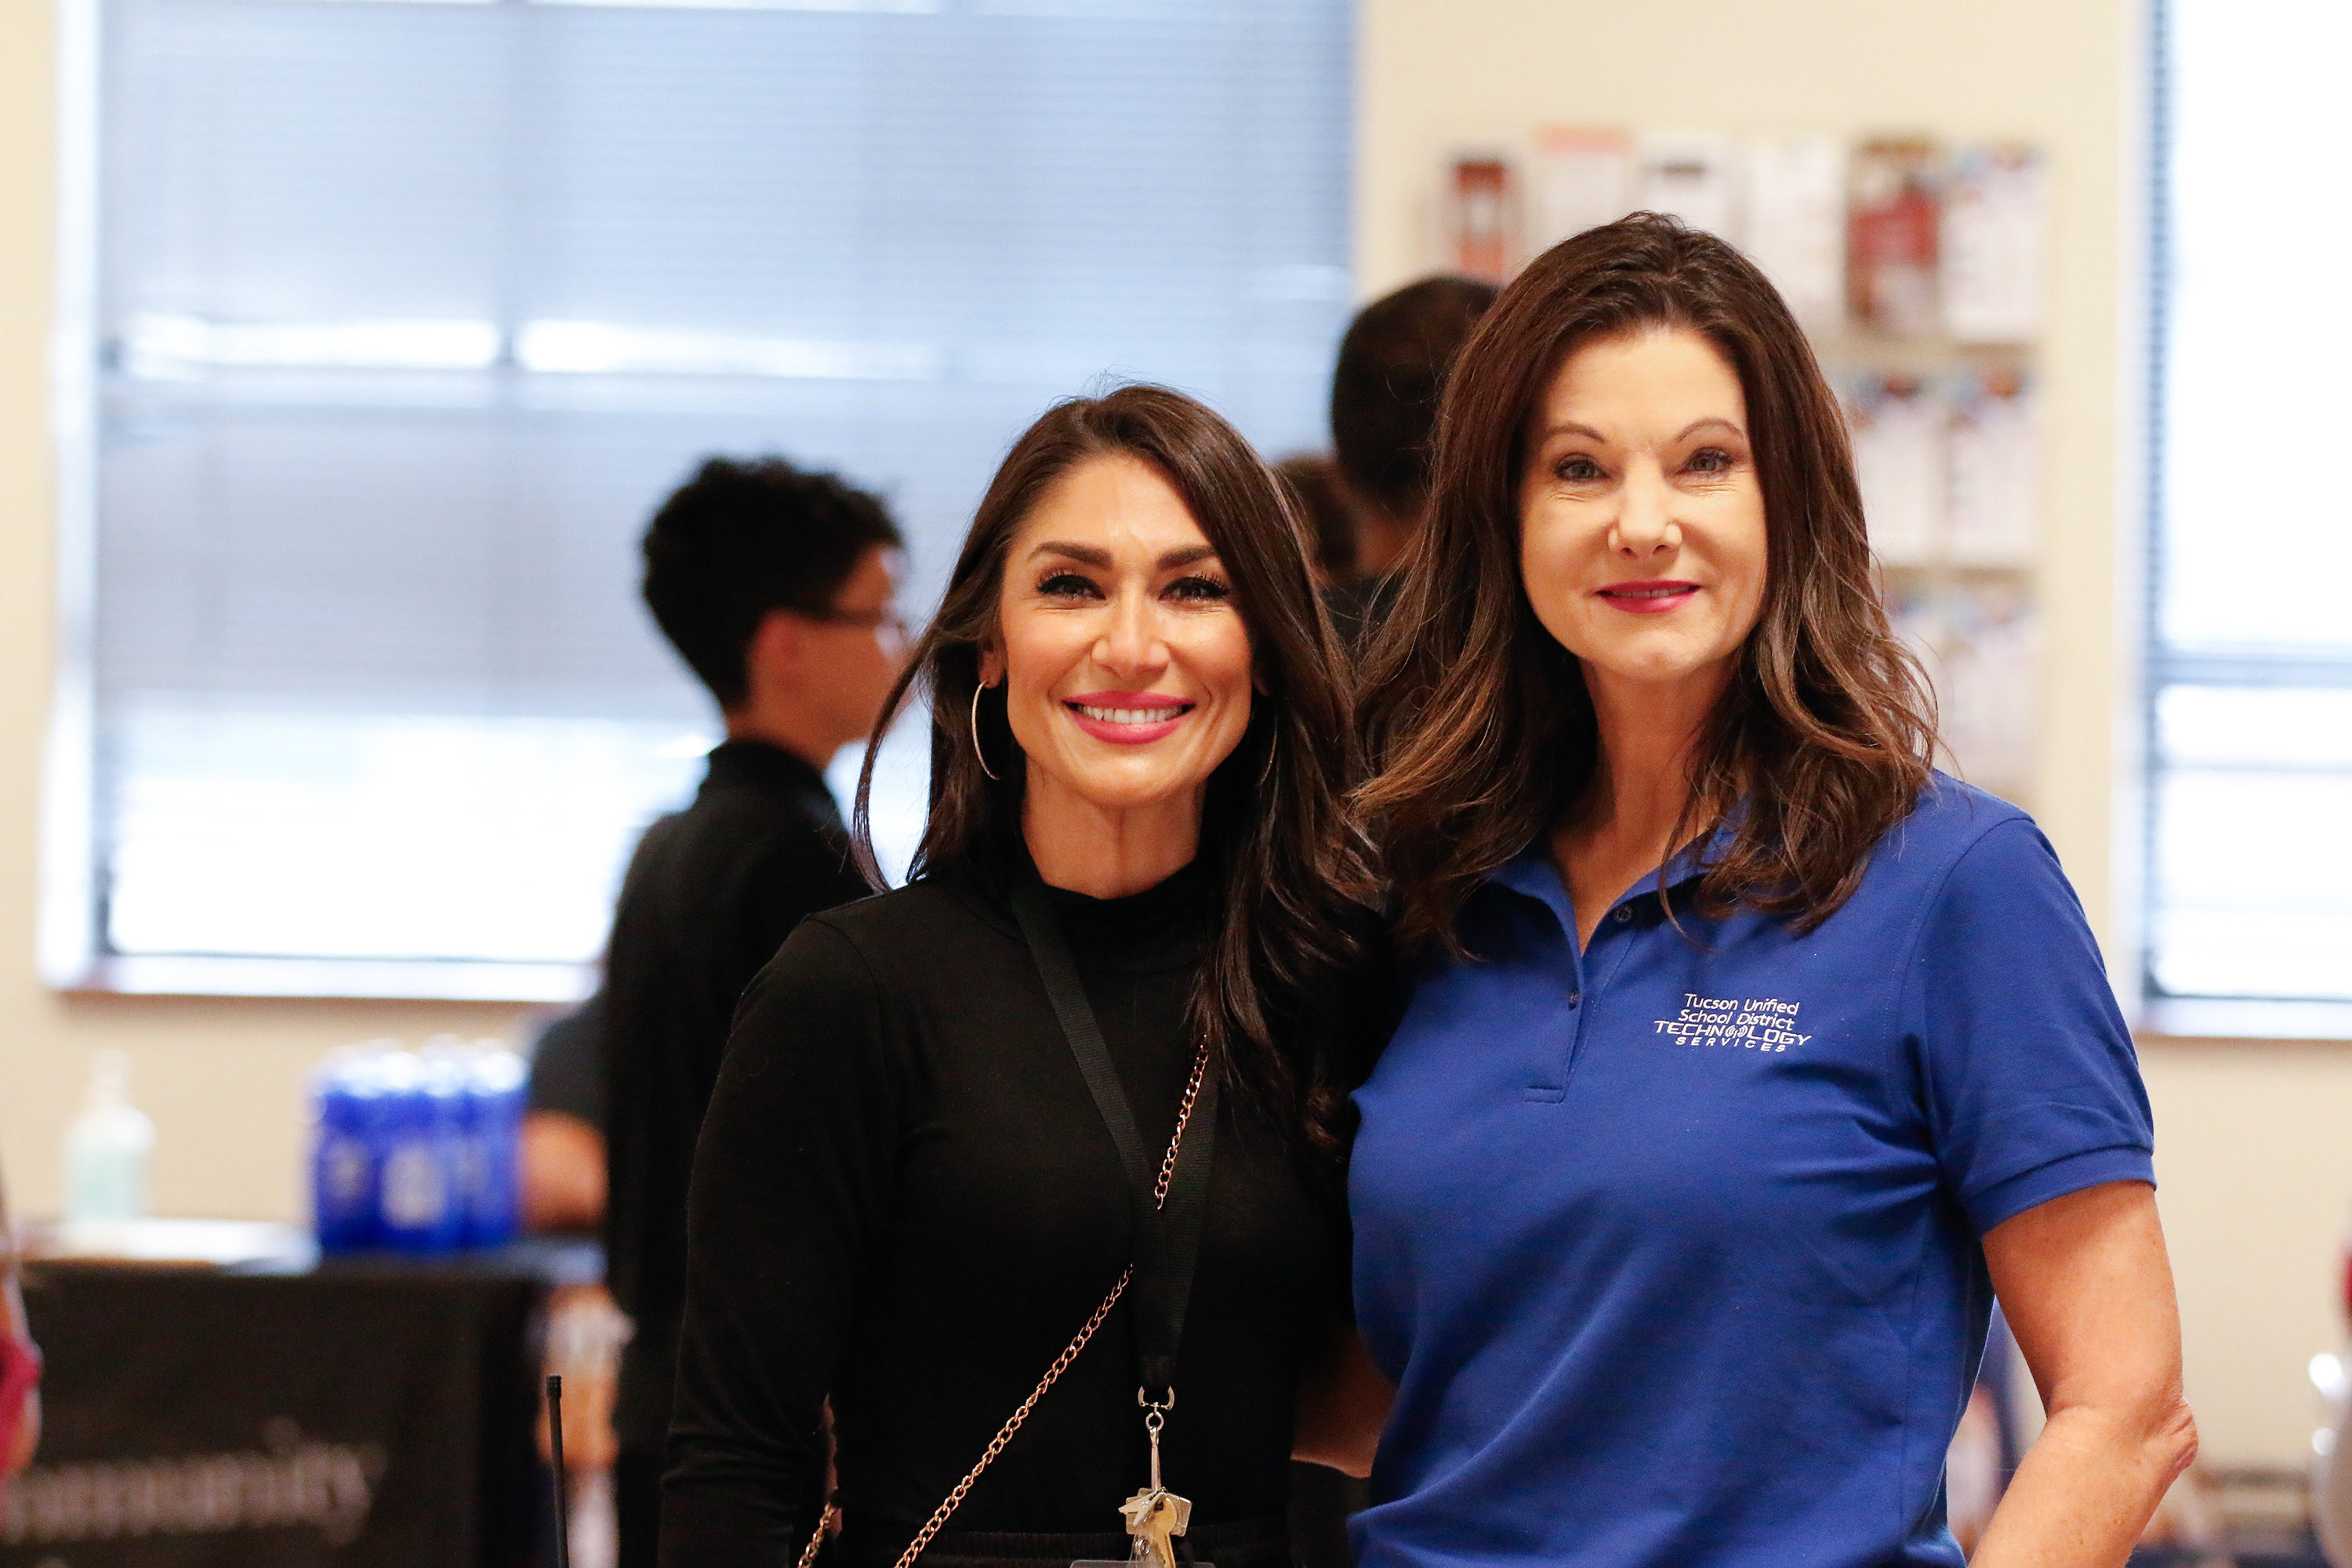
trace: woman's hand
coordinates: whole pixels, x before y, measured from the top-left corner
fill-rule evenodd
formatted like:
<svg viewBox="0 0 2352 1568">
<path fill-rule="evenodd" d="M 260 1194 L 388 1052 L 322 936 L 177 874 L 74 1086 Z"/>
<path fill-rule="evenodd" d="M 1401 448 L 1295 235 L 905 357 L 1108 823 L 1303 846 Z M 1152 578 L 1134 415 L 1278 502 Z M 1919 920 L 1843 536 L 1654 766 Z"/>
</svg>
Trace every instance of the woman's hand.
<svg viewBox="0 0 2352 1568">
<path fill-rule="evenodd" d="M 2047 1425 L 2024 1459 L 1972 1559 L 1973 1568 L 2095 1568 L 2122 1563 L 2167 1489 L 2195 1458 L 2198 1438 L 2182 1391 L 2179 1314 L 2152 1188 L 2123 1181 L 2084 1189 L 2018 1215 L 1988 1233 L 1983 1241 L 1993 1284 L 2048 1412 Z"/>
<path fill-rule="evenodd" d="M 1359 1479 L 1369 1476 L 1385 1419 L 1394 1397 L 1394 1388 L 1370 1362 L 1359 1332 L 1350 1321 L 1335 1321 L 1318 1354 L 1310 1362 L 1301 1380 L 1297 1405 L 1293 1458 L 1321 1465 Z"/>
</svg>

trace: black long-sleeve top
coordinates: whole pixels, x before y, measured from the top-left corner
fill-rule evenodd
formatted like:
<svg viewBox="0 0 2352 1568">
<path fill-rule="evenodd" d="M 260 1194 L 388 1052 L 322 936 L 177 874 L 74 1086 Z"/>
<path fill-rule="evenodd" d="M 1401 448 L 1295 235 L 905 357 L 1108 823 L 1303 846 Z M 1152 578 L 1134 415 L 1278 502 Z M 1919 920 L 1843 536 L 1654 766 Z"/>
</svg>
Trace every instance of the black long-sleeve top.
<svg viewBox="0 0 2352 1568">
<path fill-rule="evenodd" d="M 604 1231 L 609 1287 L 636 1329 L 623 1356 L 614 1425 L 625 1447 L 659 1453 L 670 1422 L 677 1328 L 685 1293 L 687 1194 L 696 1142 L 738 1002 L 747 985 L 805 915 L 864 896 L 869 889 L 851 864 L 837 810 L 820 773 L 805 761 L 772 744 L 737 739 L 710 752 L 706 778 L 690 807 L 651 826 L 635 853 L 616 909 L 598 1011 L 605 1058 L 608 1198 Z"/>
<path fill-rule="evenodd" d="M 796 1559 L 822 1504 L 821 1408 L 831 1396 L 837 1443 L 844 1556 L 856 1567 L 890 1564 L 1108 1291 L 1129 1260 L 1130 1223 L 1121 1168 L 1007 903 L 1009 879 L 1031 873 L 1020 850 L 999 848 L 895 892 L 807 920 L 745 995 L 698 1152 L 690 1205 L 688 1293 L 663 1516 L 662 1561 L 671 1568 L 787 1564 Z M 1164 1455 L 1167 1485 L 1193 1500 L 1195 1527 L 1277 1516 L 1284 1506 L 1297 1366 L 1344 1297 L 1344 1220 L 1339 1195 L 1280 1132 L 1225 1096 Z M 1077 965 L 1148 1145 L 1164 1151 L 1197 1045 L 1184 1012 L 1213 908 L 1198 863 L 1151 890 L 1115 901 L 1054 893 Z M 1123 1301 L 962 1503 L 949 1527 L 957 1531 L 1118 1531 L 1118 1504 L 1145 1483 L 1147 1463 L 1131 1321 Z"/>
</svg>

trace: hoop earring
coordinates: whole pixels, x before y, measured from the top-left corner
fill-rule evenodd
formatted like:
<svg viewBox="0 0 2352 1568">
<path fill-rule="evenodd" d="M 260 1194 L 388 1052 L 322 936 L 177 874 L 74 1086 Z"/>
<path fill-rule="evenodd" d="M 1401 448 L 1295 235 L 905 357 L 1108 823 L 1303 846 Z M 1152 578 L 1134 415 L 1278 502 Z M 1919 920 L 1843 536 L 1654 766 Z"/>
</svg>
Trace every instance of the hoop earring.
<svg viewBox="0 0 2352 1568">
<path fill-rule="evenodd" d="M 1001 782 L 1000 778 L 987 764 L 978 726 L 978 708 L 982 693 L 990 689 L 985 683 L 976 683 L 971 709 L 971 734 L 976 760 L 986 777 L 992 782 Z"/>
</svg>

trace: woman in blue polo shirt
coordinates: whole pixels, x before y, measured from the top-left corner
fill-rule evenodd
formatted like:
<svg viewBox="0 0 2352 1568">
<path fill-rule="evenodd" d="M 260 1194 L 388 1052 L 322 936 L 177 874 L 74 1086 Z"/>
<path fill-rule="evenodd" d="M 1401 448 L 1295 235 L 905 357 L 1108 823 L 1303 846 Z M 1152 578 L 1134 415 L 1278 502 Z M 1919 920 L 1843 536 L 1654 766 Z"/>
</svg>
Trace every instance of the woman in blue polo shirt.
<svg viewBox="0 0 2352 1568">
<path fill-rule="evenodd" d="M 1975 1556 L 1976 1565 L 2118 1563 L 2195 1442 L 2180 1388 L 2177 1314 L 2152 1194 L 2150 1118 L 2130 1042 L 2083 915 L 2048 844 L 2022 812 L 1932 770 L 1930 702 L 1877 597 L 1843 421 L 1804 339 L 1769 282 L 1726 243 L 1645 215 L 1579 236 L 1538 259 L 1492 307 L 1453 372 L 1436 457 L 1433 513 L 1368 676 L 1381 770 L 1365 794 L 1382 835 L 1401 936 L 1423 956 L 1410 1012 L 1366 1087 L 1350 1182 L 1358 1319 L 1373 1363 L 1397 1385 L 1356 1540 L 1365 1568 L 1516 1562 L 1612 1568 L 1959 1564 L 1942 1511 L 1941 1468 L 2000 1297 L 2051 1413 Z"/>
</svg>

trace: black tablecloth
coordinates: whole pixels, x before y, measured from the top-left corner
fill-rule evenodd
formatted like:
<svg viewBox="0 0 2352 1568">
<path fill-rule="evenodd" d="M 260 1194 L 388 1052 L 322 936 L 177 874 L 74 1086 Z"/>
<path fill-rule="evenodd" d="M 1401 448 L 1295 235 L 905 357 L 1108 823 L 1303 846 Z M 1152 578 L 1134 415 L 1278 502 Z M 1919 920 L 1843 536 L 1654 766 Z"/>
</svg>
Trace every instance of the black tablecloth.
<svg viewBox="0 0 2352 1568">
<path fill-rule="evenodd" d="M 543 1487 L 535 1448 L 535 1318 L 545 1287 L 544 1259 L 452 1268 L 359 1263 L 294 1275 L 243 1276 L 209 1270 L 52 1264 L 27 1268 L 25 1293 L 35 1337 L 45 1352 L 44 1435 L 37 1464 L 11 1486 L 0 1519 L 0 1568 L 304 1568 L 310 1564 L 396 1568 L 514 1568 L 531 1560 Z"/>
</svg>

